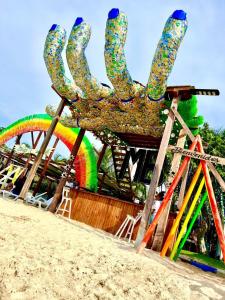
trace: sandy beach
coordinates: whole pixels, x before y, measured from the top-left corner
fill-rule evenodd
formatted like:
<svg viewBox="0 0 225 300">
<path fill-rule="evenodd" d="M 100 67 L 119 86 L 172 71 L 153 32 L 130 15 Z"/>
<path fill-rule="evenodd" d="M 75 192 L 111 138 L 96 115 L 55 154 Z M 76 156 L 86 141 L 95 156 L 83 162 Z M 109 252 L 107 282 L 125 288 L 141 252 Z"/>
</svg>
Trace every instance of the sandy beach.
<svg viewBox="0 0 225 300">
<path fill-rule="evenodd" d="M 99 299 L 104 300 L 117 299 L 183 299 L 199 299 L 225 299 L 225 279 L 212 274 L 206 273 L 180 262 L 175 264 L 166 259 L 161 259 L 157 253 L 147 250 L 141 255 L 136 253 L 132 246 L 124 241 L 120 241 L 105 233 L 80 223 L 61 218 L 45 211 L 10 200 L 0 199 L 0 299 L 19 299 L 23 300 L 40 299 Z"/>
</svg>

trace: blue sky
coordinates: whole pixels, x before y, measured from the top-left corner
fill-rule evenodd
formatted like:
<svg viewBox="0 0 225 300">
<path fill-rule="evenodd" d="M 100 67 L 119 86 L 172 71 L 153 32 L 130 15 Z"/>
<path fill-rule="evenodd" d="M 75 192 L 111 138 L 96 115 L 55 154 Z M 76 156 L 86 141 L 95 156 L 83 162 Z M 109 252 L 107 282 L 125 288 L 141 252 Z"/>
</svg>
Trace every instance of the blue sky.
<svg viewBox="0 0 225 300">
<path fill-rule="evenodd" d="M 53 104 L 58 102 L 59 98 L 51 89 L 51 83 L 44 64 L 43 55 L 43 49 L 46 35 L 53 22 L 62 25 L 69 33 L 76 17 L 82 17 L 92 25 L 92 37 L 87 50 L 87 56 L 92 73 L 102 82 L 108 83 L 104 63 L 104 32 L 108 11 L 115 6 L 128 15 L 129 29 L 126 50 L 126 54 L 129 70 L 133 78 L 145 84 L 148 78 L 152 59 L 165 22 L 170 14 L 177 9 L 184 9 L 187 13 L 189 27 L 177 57 L 176 63 L 169 80 L 169 85 L 194 85 L 199 88 L 218 88 L 221 92 L 220 97 L 199 97 L 199 111 L 210 125 L 216 128 L 225 128 L 225 107 L 224 103 L 225 97 L 225 1 L 221 0 L 169 0 L 141 0 L 137 1 L 131 0 L 112 1 L 76 0 L 40 0 L 36 1 L 22 0 L 12 0 L 6 1 L 0 0 L 0 34 L 1 38 L 0 55 L 0 75 L 1 89 L 0 102 L 1 106 L 0 113 L 0 126 L 6 126 L 19 118 L 31 114 L 44 112 L 45 106 L 49 103 Z"/>
</svg>

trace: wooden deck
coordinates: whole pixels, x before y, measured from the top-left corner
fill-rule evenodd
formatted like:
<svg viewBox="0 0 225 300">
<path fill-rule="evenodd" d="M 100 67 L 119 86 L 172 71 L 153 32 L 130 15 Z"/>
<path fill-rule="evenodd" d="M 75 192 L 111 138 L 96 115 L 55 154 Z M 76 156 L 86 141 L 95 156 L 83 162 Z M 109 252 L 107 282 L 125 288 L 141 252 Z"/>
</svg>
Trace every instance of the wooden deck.
<svg viewBox="0 0 225 300">
<path fill-rule="evenodd" d="M 119 199 L 107 196 L 89 192 L 83 191 L 79 191 L 71 190 L 71 196 L 73 200 L 72 206 L 71 219 L 73 219 L 91 226 L 97 228 L 98 228 L 110 233 L 115 234 L 128 214 L 134 216 L 136 216 L 139 211 L 143 209 L 143 205 L 140 205 L 133 203 L 126 202 Z M 134 230 L 133 237 L 131 238 L 135 239 L 137 233 L 139 222 Z"/>
</svg>

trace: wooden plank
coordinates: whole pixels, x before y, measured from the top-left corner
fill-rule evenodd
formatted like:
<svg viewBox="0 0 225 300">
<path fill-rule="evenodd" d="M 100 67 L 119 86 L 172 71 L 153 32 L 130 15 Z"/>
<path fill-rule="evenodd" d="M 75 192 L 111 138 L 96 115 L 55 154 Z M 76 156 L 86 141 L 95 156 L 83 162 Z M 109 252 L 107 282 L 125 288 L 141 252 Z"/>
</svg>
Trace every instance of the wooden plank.
<svg viewBox="0 0 225 300">
<path fill-rule="evenodd" d="M 211 162 L 207 162 L 207 164 L 215 178 L 216 178 L 221 187 L 224 192 L 225 192 L 225 183 L 221 176 L 218 172 L 214 166 Z"/>
<path fill-rule="evenodd" d="M 141 223 L 139 227 L 138 235 L 135 243 L 135 247 L 139 247 L 144 237 L 148 223 L 151 212 L 154 199 L 156 192 L 156 188 L 157 188 L 162 169 L 166 154 L 169 141 L 171 133 L 175 118 L 173 113 L 170 111 L 167 119 L 165 128 L 161 142 L 156 161 L 154 169 L 153 174 L 149 188 L 149 191 L 148 196 L 146 200 L 142 218 L 141 219 Z M 178 105 L 179 97 L 175 98 L 174 98 L 172 102 L 171 107 L 175 112 L 176 110 Z"/>
<path fill-rule="evenodd" d="M 192 142 L 193 142 L 195 138 L 191 131 L 186 124 L 183 119 L 180 115 L 176 109 L 171 108 L 171 110 L 179 122 L 182 126 L 183 128 L 186 132 L 186 133 L 189 137 Z"/>
<path fill-rule="evenodd" d="M 186 85 L 182 86 L 168 86 L 166 90 L 168 92 L 172 91 L 176 91 L 176 93 L 178 89 L 178 91 L 181 90 L 188 90 L 193 89 L 196 87 L 189 85 Z"/>
<path fill-rule="evenodd" d="M 217 164 L 225 165 L 225 158 L 223 158 L 206 154 L 203 154 L 199 152 L 195 151 L 191 151 L 182 147 L 178 146 L 169 145 L 168 147 L 168 151 L 170 151 L 173 153 L 179 153 L 184 156 L 188 156 L 193 158 L 211 162 Z"/>
<path fill-rule="evenodd" d="M 73 200 L 71 218 L 78 221 L 99 229 L 101 229 L 110 233 L 115 234 L 122 223 L 128 214 L 135 216 L 137 215 L 137 212 L 143 208 L 143 206 L 119 200 L 119 199 L 93 193 L 82 191 L 83 190 L 78 191 L 78 197 L 73 189 L 72 190 L 71 196 Z M 134 237 L 136 232 L 137 232 L 137 228 L 135 228 Z"/>
<path fill-rule="evenodd" d="M 159 220 L 155 235 L 152 246 L 152 249 L 156 251 L 161 251 L 163 241 L 167 225 L 170 210 L 173 196 L 171 196 L 170 200 L 167 205 L 167 206 L 164 211 Z M 182 155 L 178 152 L 179 153 L 175 152 L 174 155 L 171 166 L 170 174 L 169 175 L 166 186 L 169 187 L 173 181 L 174 177 L 177 172 L 179 168 Z M 181 129 L 179 135 L 177 143 L 177 147 L 184 147 L 186 139 L 185 129 Z"/>
<path fill-rule="evenodd" d="M 106 150 L 108 146 L 107 144 L 104 144 L 100 153 L 99 156 L 97 163 L 97 170 L 99 170 L 104 156 Z"/>
</svg>

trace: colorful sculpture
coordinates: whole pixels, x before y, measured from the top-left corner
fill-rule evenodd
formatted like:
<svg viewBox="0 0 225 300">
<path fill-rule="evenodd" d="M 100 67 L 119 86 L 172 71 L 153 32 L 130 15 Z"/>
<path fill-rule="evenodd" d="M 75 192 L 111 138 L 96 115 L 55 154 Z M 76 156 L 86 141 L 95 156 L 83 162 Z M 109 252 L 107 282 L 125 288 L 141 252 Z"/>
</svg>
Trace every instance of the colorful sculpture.
<svg viewBox="0 0 225 300">
<path fill-rule="evenodd" d="M 84 136 L 81 145 L 80 149 L 74 163 L 74 168 L 76 172 L 76 178 L 79 183 L 80 187 L 86 188 L 95 192 L 97 188 L 98 183 L 97 174 L 97 168 L 96 157 L 94 149 L 92 145 L 87 136 Z M 18 120 L 7 127 L 1 131 L 0 136 L 0 145 L 5 143 L 14 137 L 28 132 L 39 131 L 47 131 L 52 121 L 52 118 L 46 114 L 36 114 L 34 115 L 30 115 Z M 71 151 L 79 132 L 79 128 L 65 128 L 62 124 L 58 123 L 53 134 L 62 141 L 67 147 Z"/>
<path fill-rule="evenodd" d="M 138 82 L 133 81 L 127 67 L 124 50 L 127 32 L 127 18 L 125 14 L 117 9 L 113 9 L 109 12 L 106 26 L 105 41 L 105 62 L 107 75 L 113 86 L 112 88 L 98 82 L 96 78 L 91 74 L 85 55 L 85 50 L 91 35 L 91 27 L 81 18 L 77 18 L 70 35 L 66 50 L 67 62 L 74 81 L 74 82 L 69 81 L 65 74 L 65 69 L 61 54 L 65 44 L 66 32 L 58 25 L 53 25 L 48 33 L 45 44 L 44 57 L 46 65 L 54 87 L 60 94 L 71 101 L 71 115 L 65 115 L 61 118 L 61 122 L 66 126 L 73 127 L 81 127 L 90 130 L 101 130 L 108 129 L 115 132 L 127 132 L 160 137 L 163 131 L 163 123 L 165 119 L 164 113 L 168 103 L 164 98 L 168 78 L 172 70 L 178 50 L 187 29 L 186 12 L 179 10 L 175 11 L 169 18 L 166 23 L 155 53 L 148 82 L 146 87 Z M 184 120 L 189 122 L 191 127 L 198 128 L 203 122 L 203 117 L 196 117 L 197 110 L 192 108 L 192 103 L 196 108 L 195 99 L 191 99 L 191 101 L 181 102 L 180 107 L 180 112 L 188 115 L 187 108 L 190 109 L 190 115 Z M 53 107 L 48 106 L 46 109 L 47 113 L 54 117 L 55 111 Z"/>
</svg>

